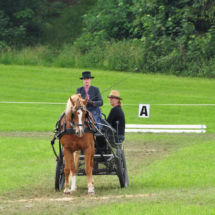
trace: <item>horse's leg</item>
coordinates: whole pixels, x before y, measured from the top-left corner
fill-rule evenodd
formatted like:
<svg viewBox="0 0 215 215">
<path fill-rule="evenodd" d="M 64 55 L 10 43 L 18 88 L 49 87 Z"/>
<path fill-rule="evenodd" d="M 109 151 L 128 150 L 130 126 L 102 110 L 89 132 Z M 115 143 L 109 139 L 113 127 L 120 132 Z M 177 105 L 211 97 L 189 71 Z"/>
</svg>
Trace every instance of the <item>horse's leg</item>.
<svg viewBox="0 0 215 215">
<path fill-rule="evenodd" d="M 64 171 L 65 177 L 65 184 L 64 195 L 66 195 L 70 194 L 69 183 L 69 178 L 71 162 L 71 153 L 68 149 L 67 150 L 65 146 L 63 152 L 64 153 L 65 165 Z"/>
<path fill-rule="evenodd" d="M 92 170 L 94 166 L 94 160 L 95 148 L 94 144 L 92 144 L 92 148 L 91 159 L 91 163 L 90 163 Z M 94 180 L 92 175 L 92 183 L 94 186 Z M 93 140 L 93 142 L 94 142 L 94 141 Z"/>
<path fill-rule="evenodd" d="M 77 151 L 74 153 L 74 160 L 75 164 L 76 174 L 78 173 L 79 166 L 79 162 L 80 158 L 81 150 Z"/>
<path fill-rule="evenodd" d="M 95 193 L 93 182 L 92 173 L 92 156 L 91 158 L 92 154 L 92 150 L 91 147 L 89 148 L 88 149 L 84 151 L 85 159 L 85 171 L 88 178 L 88 194 L 90 195 L 94 195 Z"/>
<path fill-rule="evenodd" d="M 75 176 L 78 171 L 79 167 L 79 162 L 80 156 L 79 156 L 81 151 L 78 151 L 73 153 L 73 157 L 74 161 L 72 165 L 73 165 L 71 169 L 70 177 L 71 185 L 71 192 L 75 192 L 77 190 L 76 181 L 76 176 Z"/>
</svg>

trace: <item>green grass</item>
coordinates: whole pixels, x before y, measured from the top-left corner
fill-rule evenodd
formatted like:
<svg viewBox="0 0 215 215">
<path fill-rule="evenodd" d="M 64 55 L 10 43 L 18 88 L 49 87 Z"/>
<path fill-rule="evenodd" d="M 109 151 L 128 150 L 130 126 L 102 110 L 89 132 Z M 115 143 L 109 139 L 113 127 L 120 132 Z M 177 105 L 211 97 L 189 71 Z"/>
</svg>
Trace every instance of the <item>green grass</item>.
<svg viewBox="0 0 215 215">
<path fill-rule="evenodd" d="M 108 90 L 107 89 L 121 80 L 127 77 L 131 73 L 120 73 L 108 71 L 97 71 L 91 71 L 95 78 L 91 84 L 99 87 L 101 92 L 105 91 L 102 95 L 104 102 L 102 110 L 107 116 L 111 108 L 107 97 L 111 90 L 115 89 L 120 91 L 124 106 L 123 108 L 126 118 L 126 123 L 157 124 L 205 124 L 207 127 L 207 132 L 214 132 L 215 122 L 211 119 L 215 114 L 215 105 L 163 105 L 166 104 L 215 104 L 215 79 L 191 78 L 185 78 L 172 76 L 158 75 L 136 74 Z M 0 111 L 2 115 L 0 123 L 0 127 L 1 131 L 8 131 L 12 130 L 23 131 L 50 131 L 54 128 L 55 122 L 65 108 L 65 104 L 68 100 L 69 96 L 75 94 L 77 87 L 82 86 L 82 82 L 79 78 L 83 70 L 77 69 L 48 68 L 44 67 L 22 66 L 10 66 L 0 65 L 1 74 L 0 85 L 1 94 L 0 95 L 0 102 L 44 102 L 63 103 L 58 105 L 26 104 L 6 104 L 0 103 Z M 151 104 L 149 119 L 137 118 L 139 103 Z"/>
<path fill-rule="evenodd" d="M 1 137 L 0 143 L 1 159 L 0 167 L 1 171 L 0 180 L 1 185 L 0 188 L 0 193 L 7 191 L 20 189 L 24 189 L 28 183 L 29 187 L 31 183 L 38 183 L 38 178 L 42 184 L 44 178 L 53 173 L 53 168 L 49 168 L 53 165 L 54 158 L 50 147 L 48 138 L 43 138 L 35 136 L 29 137 L 30 138 L 15 136 L 17 137 L 11 137 L 12 135 L 8 137 Z"/>
<path fill-rule="evenodd" d="M 0 103 L 1 118 L 0 123 L 0 213 L 5 214 L 117 214 L 146 214 L 150 215 L 159 214 L 214 214 L 215 184 L 214 150 L 215 146 L 215 123 L 213 119 L 215 112 L 215 106 L 203 105 L 181 106 L 165 105 L 161 104 L 215 104 L 215 97 L 214 93 L 215 87 L 215 79 L 187 78 L 159 75 L 135 74 L 128 79 L 112 88 L 102 94 L 105 104 L 102 108 L 103 112 L 108 115 L 110 108 L 107 97 L 111 89 L 119 90 L 124 104 L 123 109 L 126 116 L 126 123 L 161 124 L 207 124 L 207 134 L 126 134 L 124 146 L 130 182 L 129 187 L 121 190 L 117 176 L 95 176 L 96 195 L 94 200 L 87 196 L 87 177 L 77 177 L 78 191 L 70 197 L 74 198 L 68 202 L 63 201 L 62 192 L 54 192 L 54 182 L 56 159 L 52 151 L 50 143 L 53 133 L 55 122 L 65 108 L 65 104 L 69 96 L 75 93 L 77 87 L 82 85 L 80 79 L 82 70 L 38 67 L 28 66 L 10 66 L 0 65 L 0 102 L 36 102 L 31 104 L 7 103 Z M 131 74 L 106 71 L 91 71 L 95 78 L 91 84 L 99 87 L 101 92 Z M 137 119 L 138 103 L 151 104 L 151 119 Z M 51 102 L 64 104 L 41 104 L 37 102 Z M 38 200 L 23 202 L 18 200 L 25 200 L 38 198 Z M 135 195 L 127 198 L 126 195 Z M 106 200 L 101 197 L 108 197 Z"/>
<path fill-rule="evenodd" d="M 94 176 L 97 199 L 93 200 L 87 196 L 87 177 L 77 177 L 78 192 L 70 196 L 74 198 L 72 206 L 69 202 L 47 201 L 47 199 L 62 199 L 62 192 L 54 193 L 55 158 L 49 144 L 51 133 L 27 132 L 15 132 L 13 137 L 8 133 L 1 133 L 0 146 L 1 156 L 0 175 L 0 211 L 9 214 L 59 214 L 59 210 L 62 214 L 102 214 L 105 210 L 107 215 L 121 210 L 124 215 L 129 211 L 134 212 L 136 207 L 136 214 L 181 214 L 196 214 L 197 209 L 200 214 L 213 214 L 214 210 L 214 183 L 215 179 L 214 172 L 214 163 L 213 148 L 215 147 L 214 138 L 214 134 L 139 134 L 135 135 L 129 134 L 124 143 L 124 147 L 128 168 L 130 182 L 130 186 L 126 189 L 121 189 L 117 176 Z M 19 202 L 17 200 L 35 199 L 36 197 L 41 201 Z M 99 198 L 106 196 L 110 198 L 105 200 Z M 125 195 L 134 195 L 134 197 L 126 198 Z M 29 204 L 31 209 L 26 210 Z M 146 195 L 139 198 L 138 195 Z M 122 198 L 116 197 L 122 195 Z"/>
<path fill-rule="evenodd" d="M 100 207 L 94 210 L 92 214 L 108 214 L 112 215 L 119 214 L 125 215 L 123 214 L 133 214 L 137 215 L 146 214 L 161 215 L 165 214 L 190 215 L 196 214 L 200 215 L 211 214 L 211 215 L 215 213 L 215 209 L 212 207 L 196 205 L 186 205 L 181 204 L 157 203 L 152 203 L 141 205 L 141 201 L 137 200 L 137 202 L 128 203 L 128 202 L 120 204 L 115 203 L 111 205 L 108 205 Z"/>
<path fill-rule="evenodd" d="M 165 160 L 156 162 L 151 165 L 146 173 L 139 175 L 134 182 L 136 184 L 142 184 L 142 186 L 150 188 L 161 188 L 165 189 L 169 187 L 174 188 L 186 188 L 199 187 L 203 188 L 210 187 L 214 184 L 215 179 L 214 175 L 215 169 L 213 155 L 214 157 L 214 150 L 215 144 L 209 141 L 196 145 L 187 147 L 180 150 L 173 154 Z M 150 169 L 157 170 L 152 172 L 151 173 Z"/>
</svg>

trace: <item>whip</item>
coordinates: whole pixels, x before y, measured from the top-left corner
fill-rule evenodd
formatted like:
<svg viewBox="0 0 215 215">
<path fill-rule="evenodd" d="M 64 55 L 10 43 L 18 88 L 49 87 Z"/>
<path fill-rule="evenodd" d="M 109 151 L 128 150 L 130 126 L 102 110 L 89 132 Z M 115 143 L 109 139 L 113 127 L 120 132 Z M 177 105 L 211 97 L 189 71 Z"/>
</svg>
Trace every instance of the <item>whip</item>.
<svg viewBox="0 0 215 215">
<path fill-rule="evenodd" d="M 101 92 L 100 94 L 102 94 L 108 90 L 122 82 L 135 74 L 136 74 L 134 70 L 132 73 L 132 74 L 121 80 L 110 87 Z M 154 64 L 166 58 L 170 57 L 170 55 L 168 55 L 158 60 L 153 62 L 147 66 L 142 69 L 147 69 L 153 65 Z M 93 100 L 96 96 L 97 98 L 97 95 L 95 96 L 90 100 Z"/>
</svg>

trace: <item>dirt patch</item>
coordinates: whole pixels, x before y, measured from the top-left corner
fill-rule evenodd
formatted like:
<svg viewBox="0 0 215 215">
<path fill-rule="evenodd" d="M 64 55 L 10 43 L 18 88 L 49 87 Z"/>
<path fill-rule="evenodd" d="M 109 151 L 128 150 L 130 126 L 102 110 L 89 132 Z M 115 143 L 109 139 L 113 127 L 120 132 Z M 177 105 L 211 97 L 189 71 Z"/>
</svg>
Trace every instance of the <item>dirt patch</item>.
<svg viewBox="0 0 215 215">
<path fill-rule="evenodd" d="M 0 136 L 13 137 L 34 137 L 32 138 L 39 137 L 48 137 L 50 138 L 54 136 L 54 133 L 52 132 L 27 132 L 15 131 L 12 131 L 8 132 L 0 132 Z"/>
<path fill-rule="evenodd" d="M 68 202 L 75 201 L 81 198 L 77 197 L 64 197 L 62 198 L 41 198 L 27 199 L 23 199 L 11 201 L 3 201 L 6 203 L 22 202 L 26 203 L 24 202 Z M 145 197 L 149 197 L 157 195 L 155 194 L 138 194 L 136 195 L 128 195 L 110 196 L 99 197 L 87 196 L 83 198 L 86 200 L 90 200 L 88 199 L 95 200 L 106 200 L 111 199 L 130 198 Z"/>
</svg>

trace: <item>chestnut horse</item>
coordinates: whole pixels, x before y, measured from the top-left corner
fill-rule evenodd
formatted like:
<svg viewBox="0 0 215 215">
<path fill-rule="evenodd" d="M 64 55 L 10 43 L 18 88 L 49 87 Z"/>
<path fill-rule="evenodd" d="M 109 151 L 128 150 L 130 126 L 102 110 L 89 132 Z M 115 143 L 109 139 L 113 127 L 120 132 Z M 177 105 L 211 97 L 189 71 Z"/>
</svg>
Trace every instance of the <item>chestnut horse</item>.
<svg viewBox="0 0 215 215">
<path fill-rule="evenodd" d="M 95 149 L 94 142 L 93 133 L 87 132 L 87 133 L 83 130 L 88 126 L 85 120 L 91 120 L 94 125 L 93 117 L 90 112 L 87 111 L 85 107 L 88 99 L 88 96 L 83 100 L 80 94 L 72 95 L 68 100 L 64 118 L 61 121 L 61 127 L 64 123 L 66 129 L 74 128 L 74 133 L 70 134 L 66 134 L 61 137 L 60 141 L 63 146 L 63 150 L 65 161 L 65 166 L 64 170 L 65 176 L 65 184 L 64 195 L 67 195 L 77 190 L 76 179 L 75 175 L 78 170 L 79 164 L 79 153 L 75 152 L 82 150 L 85 156 L 85 171 L 88 178 L 88 195 L 95 195 L 94 186 L 94 181 L 92 175 L 92 170 L 93 166 Z M 71 179 L 71 189 L 69 189 L 69 176 Z"/>
</svg>

